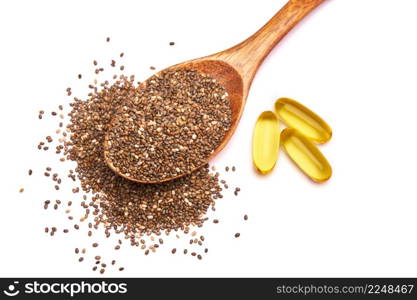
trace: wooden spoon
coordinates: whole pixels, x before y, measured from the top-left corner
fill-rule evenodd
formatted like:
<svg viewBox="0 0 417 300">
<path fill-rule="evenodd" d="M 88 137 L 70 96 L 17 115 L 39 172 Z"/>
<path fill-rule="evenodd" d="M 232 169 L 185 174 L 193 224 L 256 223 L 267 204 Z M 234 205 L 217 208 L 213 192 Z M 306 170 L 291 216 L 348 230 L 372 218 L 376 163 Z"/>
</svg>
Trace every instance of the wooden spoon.
<svg viewBox="0 0 417 300">
<path fill-rule="evenodd" d="M 223 149 L 234 133 L 242 114 L 250 87 L 257 70 L 265 58 L 270 52 L 293 27 L 309 13 L 326 0 L 290 0 L 271 20 L 258 31 L 246 40 L 236 46 L 215 54 L 201 58 L 188 61 L 170 67 L 164 70 L 184 68 L 196 70 L 206 74 L 217 80 L 228 92 L 231 104 L 232 116 L 232 122 L 229 130 L 225 135 L 222 142 L 207 159 L 207 162 Z M 113 171 L 130 180 L 143 183 L 155 183 L 172 180 L 187 174 L 182 174 L 176 177 L 169 178 L 159 181 L 142 181 L 125 175 L 118 172 L 112 163 L 108 158 L 108 151 L 107 136 L 104 145 L 104 155 L 106 162 Z"/>
</svg>

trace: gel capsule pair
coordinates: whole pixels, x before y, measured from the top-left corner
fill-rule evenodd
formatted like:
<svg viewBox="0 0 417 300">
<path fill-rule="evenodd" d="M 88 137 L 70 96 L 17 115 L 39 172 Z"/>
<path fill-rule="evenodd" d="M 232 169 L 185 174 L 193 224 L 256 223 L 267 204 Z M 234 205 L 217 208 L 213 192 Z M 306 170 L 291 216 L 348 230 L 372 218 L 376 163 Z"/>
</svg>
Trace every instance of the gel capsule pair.
<svg viewBox="0 0 417 300">
<path fill-rule="evenodd" d="M 324 143 L 331 139 L 332 133 L 331 129 L 327 123 L 316 114 L 301 104 L 289 98 L 279 98 L 275 104 L 275 113 L 271 111 L 267 111 L 262 113 L 256 122 L 253 139 L 253 161 L 256 168 L 260 173 L 265 174 L 270 172 L 274 167 L 278 158 L 279 149 L 280 143 L 293 161 L 305 174 L 313 180 L 319 182 L 326 181 L 331 177 L 332 171 L 331 167 L 327 160 L 313 142 L 320 143 Z M 278 116 L 288 127 L 280 133 Z"/>
</svg>

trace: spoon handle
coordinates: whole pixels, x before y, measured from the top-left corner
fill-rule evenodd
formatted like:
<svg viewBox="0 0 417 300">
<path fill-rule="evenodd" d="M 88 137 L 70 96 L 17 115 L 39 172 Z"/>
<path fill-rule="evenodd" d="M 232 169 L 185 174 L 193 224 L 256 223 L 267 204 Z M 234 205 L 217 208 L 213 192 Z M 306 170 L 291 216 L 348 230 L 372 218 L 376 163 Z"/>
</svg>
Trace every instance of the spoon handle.
<svg viewBox="0 0 417 300">
<path fill-rule="evenodd" d="M 315 8 L 326 0 L 290 0 L 274 17 L 258 31 L 246 40 L 239 44 L 223 52 L 219 53 L 218 57 L 227 62 L 237 69 L 246 83 L 250 85 L 256 72 L 260 65 L 269 53 L 290 30 L 300 21 Z"/>
</svg>

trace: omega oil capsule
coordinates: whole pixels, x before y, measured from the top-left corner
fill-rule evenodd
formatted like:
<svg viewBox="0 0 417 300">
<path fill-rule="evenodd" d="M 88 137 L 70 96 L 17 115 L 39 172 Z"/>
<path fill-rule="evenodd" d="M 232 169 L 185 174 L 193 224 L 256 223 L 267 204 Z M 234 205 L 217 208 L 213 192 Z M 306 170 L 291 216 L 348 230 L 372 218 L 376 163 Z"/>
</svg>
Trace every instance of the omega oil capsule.
<svg viewBox="0 0 417 300">
<path fill-rule="evenodd" d="M 322 182 L 328 180 L 332 174 L 332 170 L 330 165 L 327 160 L 317 147 L 311 141 L 298 131 L 292 128 L 287 128 L 281 132 L 281 144 L 289 156 L 293 161 L 308 177 L 317 182 Z"/>
<path fill-rule="evenodd" d="M 325 143 L 331 139 L 332 135 L 332 131 L 329 125 L 320 117 L 312 111 L 306 107 L 294 100 L 289 98 L 281 98 L 276 101 L 275 106 L 275 111 L 279 118 L 290 127 L 297 129 L 303 135 L 317 143 Z"/>
<path fill-rule="evenodd" d="M 278 119 L 275 114 L 271 111 L 264 111 L 258 118 L 256 122 L 253 137 L 252 153 L 254 166 L 261 174 L 266 174 L 270 172 L 274 167 L 276 163 L 278 158 L 280 137 L 279 128 L 279 124 Z"/>
</svg>

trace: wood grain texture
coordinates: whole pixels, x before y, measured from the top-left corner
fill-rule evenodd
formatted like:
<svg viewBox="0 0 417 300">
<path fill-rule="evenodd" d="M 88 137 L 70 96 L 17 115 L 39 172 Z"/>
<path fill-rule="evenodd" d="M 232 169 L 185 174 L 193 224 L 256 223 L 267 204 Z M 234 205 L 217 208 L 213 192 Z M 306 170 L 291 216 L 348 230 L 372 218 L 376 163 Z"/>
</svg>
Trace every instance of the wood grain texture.
<svg viewBox="0 0 417 300">
<path fill-rule="evenodd" d="M 278 13 L 273 16 L 269 22 L 249 38 L 235 46 L 221 52 L 201 58 L 192 60 L 175 65 L 164 70 L 183 68 L 189 68 L 197 70 L 210 76 L 218 81 L 227 90 L 231 102 L 232 116 L 232 123 L 230 129 L 225 136 L 222 142 L 207 159 L 207 162 L 224 148 L 234 133 L 236 129 L 243 112 L 250 87 L 257 70 L 265 58 L 270 52 L 294 26 L 315 8 L 326 0 L 290 0 Z M 106 150 L 105 152 L 105 159 L 110 168 L 116 171 L 111 162 L 107 160 Z M 139 181 L 134 178 L 123 176 L 126 178 L 135 181 L 145 183 L 157 183 Z M 163 180 L 168 181 L 180 177 L 176 177 Z"/>
<path fill-rule="evenodd" d="M 315 8 L 326 0 L 291 0 L 276 14 L 272 17 L 270 21 L 266 24 L 258 31 L 246 40 L 239 44 L 229 49 L 208 57 L 218 59 L 228 63 L 237 70 L 242 77 L 244 82 L 249 84 L 251 83 L 258 68 L 265 58 L 270 52 L 294 26 Z"/>
</svg>

